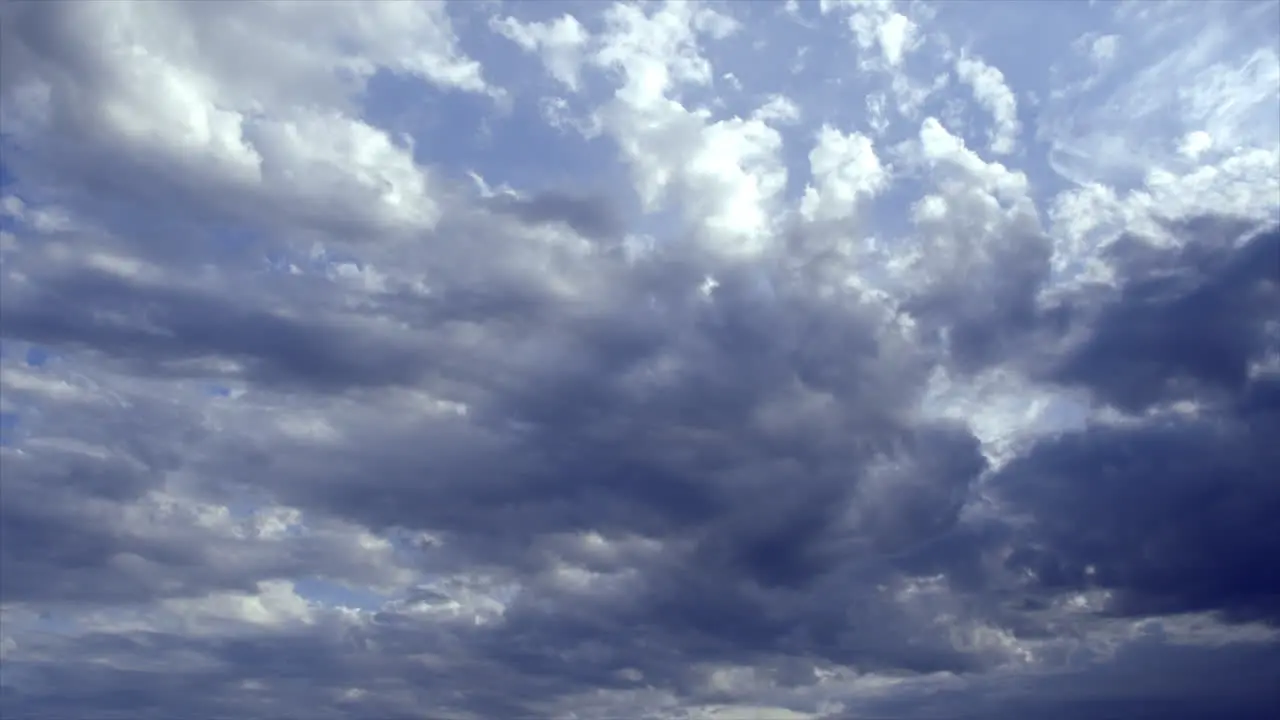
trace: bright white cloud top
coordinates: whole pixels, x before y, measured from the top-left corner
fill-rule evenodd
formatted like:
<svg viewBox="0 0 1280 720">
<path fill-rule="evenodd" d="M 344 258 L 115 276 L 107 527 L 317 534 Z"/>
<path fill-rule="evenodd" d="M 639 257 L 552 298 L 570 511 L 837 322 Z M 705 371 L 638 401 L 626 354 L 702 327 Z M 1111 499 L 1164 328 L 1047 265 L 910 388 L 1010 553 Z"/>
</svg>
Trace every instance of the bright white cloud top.
<svg viewBox="0 0 1280 720">
<path fill-rule="evenodd" d="M 7 718 L 475 718 L 1271 718 L 1280 674 L 1280 453 L 1280 5 L 1275 2 L 251 2 L 117 2 L 0 4 L 0 716 Z"/>
</svg>

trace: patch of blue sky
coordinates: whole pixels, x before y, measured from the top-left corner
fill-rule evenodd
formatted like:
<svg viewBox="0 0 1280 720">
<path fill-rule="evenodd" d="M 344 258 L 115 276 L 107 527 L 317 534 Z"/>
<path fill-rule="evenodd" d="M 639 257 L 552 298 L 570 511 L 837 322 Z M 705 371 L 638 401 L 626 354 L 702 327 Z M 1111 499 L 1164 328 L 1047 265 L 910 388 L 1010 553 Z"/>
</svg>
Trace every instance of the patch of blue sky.
<svg viewBox="0 0 1280 720">
<path fill-rule="evenodd" d="M 358 588 L 342 583 L 319 577 L 300 578 L 294 581 L 294 591 L 306 600 L 331 607 L 344 607 L 362 610 L 376 610 L 393 598 L 366 588 Z"/>
<path fill-rule="evenodd" d="M 55 357 L 51 351 L 39 345 L 31 345 L 26 348 L 24 360 L 25 364 L 30 367 L 43 367 L 51 361 Z"/>
<path fill-rule="evenodd" d="M 601 140 L 590 141 L 547 124 L 539 105 L 543 95 L 517 89 L 511 93 L 509 105 L 485 96 L 442 90 L 415 78 L 380 72 L 370 80 L 365 100 L 365 121 L 394 133 L 403 133 L 414 139 L 414 160 L 440 168 L 453 180 L 467 181 L 469 172 L 480 175 L 491 188 L 505 184 L 523 191 L 557 190 L 580 191 L 617 185 L 616 181 L 625 180 L 614 159 L 614 150 Z"/>
<path fill-rule="evenodd" d="M 234 521 L 238 522 L 250 519 L 261 509 L 268 505 L 264 502 L 248 493 L 236 493 L 228 497 L 219 498 L 226 508 L 229 516 Z"/>
<path fill-rule="evenodd" d="M 44 346 L 19 340 L 7 339 L 0 339 L 0 363 L 16 364 L 32 368 L 43 368 L 56 361 L 60 358 L 59 354 Z"/>
<path fill-rule="evenodd" d="M 930 95 L 919 108 L 916 123 L 892 122 L 879 134 L 868 108 L 869 99 L 883 93 L 889 121 L 896 115 L 892 73 L 887 71 L 859 73 L 844 72 L 864 59 L 851 41 L 851 33 L 844 23 L 817 14 L 816 8 L 801 4 L 796 14 L 786 12 L 782 5 L 756 4 L 740 19 L 747 25 L 768 24 L 768 34 L 748 31 L 740 35 L 754 38 L 750 41 L 733 36 L 721 41 L 708 43 L 703 52 L 715 67 L 734 67 L 734 76 L 719 75 L 713 88 L 706 88 L 696 100 L 724 105 L 717 117 L 748 117 L 775 95 L 787 98 L 801 111 L 795 122 L 771 122 L 783 140 L 783 160 L 788 176 L 784 201 L 794 207 L 812 181 L 809 154 L 814 150 L 819 129 L 827 125 L 844 134 L 859 133 L 872 137 L 876 154 L 886 167 L 894 163 L 894 146 L 919 134 L 919 120 L 930 115 L 942 115 L 954 90 Z M 865 202 L 857 222 L 865 228 L 875 227 L 882 240 L 907 233 L 910 203 L 920 195 L 921 186 L 910 174 L 898 177 L 892 187 L 873 202 Z M 913 78 L 931 78 L 947 70 L 937 57 L 911 53 L 903 59 L 903 70 Z M 896 163 L 897 174 L 906 171 L 901 163 Z"/>
<path fill-rule="evenodd" d="M 846 130 L 863 119 L 865 107 L 860 87 L 870 81 L 862 78 L 844 79 L 843 70 L 857 61 L 841 23 L 827 23 L 814 31 L 781 10 L 782 6 L 761 3 L 748 6 L 745 16 L 739 18 L 747 28 L 722 40 L 705 40 L 701 52 L 715 68 L 733 68 L 732 72 L 718 72 L 714 88 L 707 88 L 705 93 L 715 92 L 733 114 L 748 116 L 774 95 L 782 95 L 792 100 L 801 111 L 801 126 L 814 130 L 825 122 Z M 752 32 L 751 25 L 767 25 L 767 33 Z"/>
<path fill-rule="evenodd" d="M 1049 199 L 1074 184 L 1053 171 L 1048 161 L 1049 141 L 1035 132 L 1043 104 L 1056 91 L 1062 91 L 1065 80 L 1080 81 L 1085 77 L 1064 76 L 1068 63 L 1088 67 L 1088 59 L 1080 56 L 1077 40 L 1090 32 L 1100 39 L 1115 28 L 1110 4 L 973 2 L 960 7 L 945 3 L 937 5 L 938 21 L 947 27 L 956 52 L 963 50 L 999 69 L 1018 102 L 1018 117 L 1023 129 L 1019 141 L 1024 147 L 1012 164 L 1027 174 L 1038 196 Z M 970 131 L 964 137 L 971 146 L 982 147 L 983 134 Z M 970 116 L 986 111 L 965 97 Z M 979 13 L 983 19 L 975 23 L 969 15 Z M 970 90 L 963 86 L 959 89 L 967 96 Z"/>
<path fill-rule="evenodd" d="M 201 249 L 201 257 L 206 263 L 224 267 L 239 262 L 253 264 L 260 262 L 263 247 L 270 248 L 274 245 L 259 231 L 247 227 L 228 224 L 211 225 L 211 241 Z"/>
<path fill-rule="evenodd" d="M 70 612 L 62 612 L 57 609 L 49 608 L 36 613 L 24 613 L 18 617 L 10 616 L 15 624 L 20 624 L 24 633 L 55 635 L 65 636 L 75 634 L 81 631 L 83 627 L 76 615 Z M 9 623 L 11 618 L 6 618 L 4 622 Z M 17 629 L 5 627 L 7 631 Z"/>
<path fill-rule="evenodd" d="M 209 384 L 204 387 L 204 393 L 210 397 L 219 398 L 227 398 L 231 396 L 231 388 L 225 385 L 217 384 Z"/>
<path fill-rule="evenodd" d="M 0 412 L 0 446 L 13 446 L 17 444 L 19 440 L 19 433 L 21 429 L 21 416 L 18 412 L 5 410 Z"/>
<path fill-rule="evenodd" d="M 0 156 L 0 194 L 2 194 L 10 188 L 16 182 L 17 178 L 11 171 L 7 163 Z M 9 146 L 9 141 L 4 132 L 0 132 L 0 150 Z"/>
</svg>

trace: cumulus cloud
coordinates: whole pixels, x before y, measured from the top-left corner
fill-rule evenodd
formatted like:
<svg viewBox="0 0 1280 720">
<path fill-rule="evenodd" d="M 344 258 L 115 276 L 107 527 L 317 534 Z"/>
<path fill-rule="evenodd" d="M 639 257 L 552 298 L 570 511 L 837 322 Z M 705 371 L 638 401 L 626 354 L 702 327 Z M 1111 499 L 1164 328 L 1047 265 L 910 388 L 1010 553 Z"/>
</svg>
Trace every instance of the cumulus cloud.
<svg viewBox="0 0 1280 720">
<path fill-rule="evenodd" d="M 1014 94 L 1005 84 L 1003 75 L 999 69 L 989 66 L 979 58 L 962 57 L 956 62 L 956 72 L 960 80 L 971 87 L 976 101 L 993 116 L 994 125 L 989 134 L 990 150 L 996 154 L 1009 154 L 1015 149 L 1020 126 L 1017 113 L 1017 103 Z"/>
<path fill-rule="evenodd" d="M 833 3 L 781 7 L 683 2 L 578 6 L 366 3 L 116 3 L 7 4 L 1 11 L 0 328 L 0 715 L 6 717 L 635 718 L 1266 717 L 1280 668 L 1276 434 L 1280 432 L 1280 197 L 1264 171 L 1280 151 L 1280 130 L 1200 107 L 1226 66 L 1203 72 L 1185 121 L 1158 128 L 1166 162 L 1133 187 L 1104 172 L 1062 188 L 1064 148 L 1086 147 L 1051 113 L 1131 64 L 1156 63 L 1108 87 L 1140 106 L 1169 67 L 1201 66 L 1195 47 L 1152 59 L 1126 28 L 1175 38 L 1183 12 L 1117 6 L 1108 25 L 1053 39 L 1089 68 L 1037 121 L 1038 144 L 1022 138 L 1017 91 L 1031 83 L 961 21 L 923 4 Z M 407 96 L 444 118 L 423 127 L 385 121 Z M 1246 71 L 1265 72 L 1268 46 L 1257 46 Z M 821 100 L 833 87 L 860 93 L 852 103 Z M 1108 133 L 1138 132 L 1103 116 Z"/>
</svg>

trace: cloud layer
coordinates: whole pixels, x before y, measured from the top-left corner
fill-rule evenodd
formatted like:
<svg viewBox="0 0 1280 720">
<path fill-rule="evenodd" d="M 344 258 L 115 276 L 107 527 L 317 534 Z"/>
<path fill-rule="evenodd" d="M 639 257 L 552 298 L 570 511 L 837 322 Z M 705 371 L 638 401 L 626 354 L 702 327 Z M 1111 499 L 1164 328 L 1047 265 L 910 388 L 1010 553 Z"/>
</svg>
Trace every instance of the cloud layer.
<svg viewBox="0 0 1280 720">
<path fill-rule="evenodd" d="M 1280 125 L 1262 110 L 1279 102 L 1280 52 L 1271 36 L 1223 34 L 1280 21 L 1275 4 L 1125 5 L 1074 9 L 1034 39 L 1024 12 L 983 4 L 820 3 L 11 3 L 0 8 L 0 182 L 0 714 L 7 718 L 708 718 L 1270 717 L 1280 676 L 1280 450 Z M 1104 94 L 1113 101 L 1088 117 L 1069 109 Z M 1016 63 L 1011 39 L 1036 48 Z"/>
</svg>

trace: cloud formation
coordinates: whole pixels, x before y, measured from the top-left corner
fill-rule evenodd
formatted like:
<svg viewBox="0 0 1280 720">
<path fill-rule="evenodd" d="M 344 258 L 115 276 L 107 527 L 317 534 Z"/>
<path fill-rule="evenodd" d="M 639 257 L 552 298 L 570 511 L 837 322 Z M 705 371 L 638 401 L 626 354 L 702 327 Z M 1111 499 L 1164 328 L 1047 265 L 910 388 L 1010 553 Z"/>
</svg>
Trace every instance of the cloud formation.
<svg viewBox="0 0 1280 720">
<path fill-rule="evenodd" d="M 1225 6 L 1153 10 L 1126 4 L 1072 16 L 1037 78 L 1001 54 L 1023 17 L 982 23 L 991 8 L 826 2 L 766 4 L 23 3 L 0 8 L 3 163 L 0 175 L 0 716 L 16 718 L 692 718 L 1265 717 L 1277 708 L 1270 690 L 1280 679 L 1280 484 L 1280 184 L 1280 131 L 1249 109 L 1279 99 L 1261 81 L 1278 54 L 1263 41 L 1242 52 L 1209 39 L 1162 57 L 1130 57 L 1200 17 L 1233 27 Z M 1087 143 L 1062 123 L 1062 107 L 1108 83 L 1139 112 L 1140 130 L 1104 117 Z M 1096 151 L 1106 135 L 1143 132 L 1148 173 L 1135 181 Z M 1172 66 L 1195 73 L 1183 103 L 1152 104 Z M 1249 107 L 1211 112 L 1202 98 L 1238 80 Z M 1253 19 L 1280 22 L 1274 5 L 1254 4 Z M 1083 73 L 1055 95 L 1045 81 Z M 1187 110 L 1166 128 L 1160 111 Z"/>
</svg>

